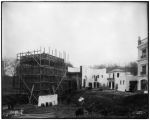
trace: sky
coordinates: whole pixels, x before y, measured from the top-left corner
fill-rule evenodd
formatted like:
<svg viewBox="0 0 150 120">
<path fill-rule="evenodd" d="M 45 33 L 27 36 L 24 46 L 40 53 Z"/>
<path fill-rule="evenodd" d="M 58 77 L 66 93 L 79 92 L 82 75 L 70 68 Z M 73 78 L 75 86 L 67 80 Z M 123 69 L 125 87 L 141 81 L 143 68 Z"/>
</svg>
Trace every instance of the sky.
<svg viewBox="0 0 150 120">
<path fill-rule="evenodd" d="M 16 58 L 17 53 L 36 50 L 41 48 L 46 50 L 48 52 L 50 47 L 51 50 L 57 49 L 57 51 L 66 52 L 69 56 L 68 61 L 72 63 L 75 67 L 79 67 L 81 65 L 88 65 L 113 64 L 124 65 L 132 61 L 136 61 L 138 57 L 138 52 L 137 47 L 138 35 L 142 39 L 148 36 L 147 9 L 147 4 L 144 2 L 3 2 L 2 7 L 2 57 Z"/>
</svg>

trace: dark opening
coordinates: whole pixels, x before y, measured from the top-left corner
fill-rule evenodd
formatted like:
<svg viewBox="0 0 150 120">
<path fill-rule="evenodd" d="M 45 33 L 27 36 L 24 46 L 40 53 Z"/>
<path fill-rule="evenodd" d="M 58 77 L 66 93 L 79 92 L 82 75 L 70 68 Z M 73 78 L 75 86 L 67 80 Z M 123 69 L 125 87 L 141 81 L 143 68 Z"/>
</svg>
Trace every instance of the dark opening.
<svg viewBox="0 0 150 120">
<path fill-rule="evenodd" d="M 52 103 L 50 101 L 49 106 L 52 106 Z"/>
<path fill-rule="evenodd" d="M 119 73 L 117 73 L 117 77 L 119 77 Z"/>
<path fill-rule="evenodd" d="M 46 107 L 48 107 L 48 102 L 46 102 Z"/>
<path fill-rule="evenodd" d="M 109 88 L 111 88 L 111 82 L 109 82 Z"/>
<path fill-rule="evenodd" d="M 92 83 L 89 83 L 89 87 L 92 88 Z"/>
<path fill-rule="evenodd" d="M 146 65 L 143 65 L 142 68 L 141 76 L 142 75 L 146 74 Z"/>
<path fill-rule="evenodd" d="M 146 49 L 144 49 L 142 50 L 142 54 L 141 58 L 147 57 L 146 56 Z"/>
<path fill-rule="evenodd" d="M 42 102 L 41 107 L 45 107 L 44 102 L 43 104 Z"/>
<path fill-rule="evenodd" d="M 94 88 L 96 88 L 96 82 L 94 82 Z"/>
<path fill-rule="evenodd" d="M 129 91 L 133 92 L 137 90 L 137 81 L 130 81 L 129 87 Z"/>
<path fill-rule="evenodd" d="M 116 84 L 116 91 L 118 88 L 118 84 Z"/>
<path fill-rule="evenodd" d="M 141 90 L 147 90 L 147 86 L 148 84 L 147 80 L 141 80 Z"/>
<path fill-rule="evenodd" d="M 97 83 L 97 87 L 98 89 L 100 85 L 98 84 L 100 83 Z"/>
<path fill-rule="evenodd" d="M 114 82 L 112 82 L 112 89 L 114 89 Z"/>
<path fill-rule="evenodd" d="M 113 80 L 114 78 L 114 72 L 113 74 Z"/>
</svg>

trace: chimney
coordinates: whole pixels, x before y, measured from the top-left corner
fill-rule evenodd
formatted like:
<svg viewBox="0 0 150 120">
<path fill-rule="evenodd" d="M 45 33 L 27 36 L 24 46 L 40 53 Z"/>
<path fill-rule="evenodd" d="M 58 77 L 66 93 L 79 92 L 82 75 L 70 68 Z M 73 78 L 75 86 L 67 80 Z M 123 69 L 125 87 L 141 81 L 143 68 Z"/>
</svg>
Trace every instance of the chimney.
<svg viewBox="0 0 150 120">
<path fill-rule="evenodd" d="M 138 36 L 138 45 L 142 44 L 141 43 L 141 38 L 142 37 Z"/>
<path fill-rule="evenodd" d="M 82 75 L 82 66 L 80 66 L 80 72 Z"/>
</svg>

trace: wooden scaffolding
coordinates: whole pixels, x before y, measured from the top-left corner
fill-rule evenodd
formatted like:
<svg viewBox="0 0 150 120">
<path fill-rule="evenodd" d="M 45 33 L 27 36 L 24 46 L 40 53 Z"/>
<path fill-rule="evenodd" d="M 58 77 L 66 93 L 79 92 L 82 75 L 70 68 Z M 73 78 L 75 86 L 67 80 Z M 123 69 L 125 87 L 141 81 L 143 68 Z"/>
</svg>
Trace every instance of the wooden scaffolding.
<svg viewBox="0 0 150 120">
<path fill-rule="evenodd" d="M 17 54 L 17 60 L 19 64 L 16 69 L 16 75 L 15 84 L 14 84 L 16 89 L 17 87 L 20 93 L 25 93 L 29 94 L 29 97 L 32 93 L 33 98 L 31 98 L 37 101 L 38 96 L 41 95 L 52 94 L 56 92 L 57 94 L 61 94 L 62 84 L 61 84 L 64 79 L 66 79 L 66 74 L 67 70 L 65 62 L 63 58 L 57 57 L 41 51 L 42 50 L 40 50 L 33 51 L 27 52 Z"/>
</svg>

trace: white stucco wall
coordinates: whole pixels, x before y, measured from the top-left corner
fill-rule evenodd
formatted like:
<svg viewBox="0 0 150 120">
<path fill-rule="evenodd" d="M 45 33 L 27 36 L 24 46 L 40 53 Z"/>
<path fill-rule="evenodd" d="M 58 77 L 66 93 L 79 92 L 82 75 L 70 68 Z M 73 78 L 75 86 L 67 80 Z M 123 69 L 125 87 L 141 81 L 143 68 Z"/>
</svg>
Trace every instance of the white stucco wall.
<svg viewBox="0 0 150 120">
<path fill-rule="evenodd" d="M 82 88 L 84 85 L 84 79 L 86 79 L 86 83 L 85 87 L 88 87 L 90 82 L 91 84 L 92 82 L 92 86 L 94 89 L 94 75 L 97 76 L 99 75 L 99 79 L 98 77 L 97 82 L 99 82 L 102 86 L 103 84 L 107 85 L 107 79 L 106 68 L 104 69 L 95 69 L 88 67 L 86 67 L 82 66 Z"/>
<path fill-rule="evenodd" d="M 46 102 L 51 103 L 53 105 L 57 105 L 58 103 L 58 95 L 56 94 L 52 95 L 47 95 L 39 96 L 38 101 L 38 106 L 41 106 L 42 104 L 46 105 Z"/>
<path fill-rule="evenodd" d="M 127 74 L 124 72 L 116 72 L 115 75 L 115 84 L 118 84 L 118 91 L 123 91 L 127 90 L 127 85 L 128 83 L 127 78 Z M 117 73 L 119 73 L 119 77 L 117 77 Z M 123 82 L 124 82 L 124 83 L 123 84 Z"/>
<path fill-rule="evenodd" d="M 116 90 L 121 91 L 129 91 L 129 87 L 130 83 L 129 85 L 130 81 L 134 81 L 137 80 L 137 76 L 134 76 L 132 75 L 128 72 L 116 72 L 112 73 L 108 73 L 108 78 L 110 75 L 110 78 L 113 78 L 113 73 L 114 75 L 114 77 L 115 87 L 117 83 L 118 85 L 118 89 Z M 119 77 L 117 77 L 117 73 L 119 73 Z"/>
<path fill-rule="evenodd" d="M 80 68 L 70 67 L 68 67 L 68 72 L 80 72 Z"/>
</svg>

